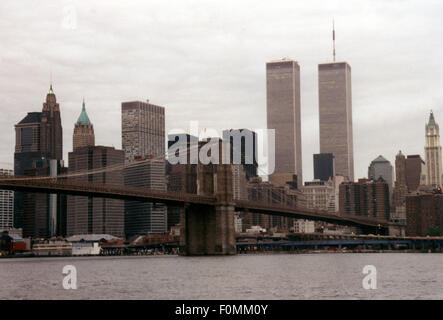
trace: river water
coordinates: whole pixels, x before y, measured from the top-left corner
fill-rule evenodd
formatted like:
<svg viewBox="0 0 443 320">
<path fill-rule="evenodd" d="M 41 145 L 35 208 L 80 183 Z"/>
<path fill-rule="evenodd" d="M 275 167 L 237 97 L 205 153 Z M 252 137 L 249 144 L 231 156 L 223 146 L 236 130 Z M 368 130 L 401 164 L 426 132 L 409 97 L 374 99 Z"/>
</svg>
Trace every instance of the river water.
<svg viewBox="0 0 443 320">
<path fill-rule="evenodd" d="M 369 253 L 363 254 L 327 253 L 325 254 L 260 254 L 214 257 L 146 256 L 43 258 L 26 258 L 0 259 L 0 299 L 443 299 L 443 255 L 428 253 Z M 77 290 L 64 290 L 62 283 L 65 276 L 62 272 L 65 265 L 74 265 L 77 271 Z M 363 288 L 362 281 L 365 276 L 362 272 L 365 265 L 376 266 L 377 289 L 368 290 Z"/>
</svg>

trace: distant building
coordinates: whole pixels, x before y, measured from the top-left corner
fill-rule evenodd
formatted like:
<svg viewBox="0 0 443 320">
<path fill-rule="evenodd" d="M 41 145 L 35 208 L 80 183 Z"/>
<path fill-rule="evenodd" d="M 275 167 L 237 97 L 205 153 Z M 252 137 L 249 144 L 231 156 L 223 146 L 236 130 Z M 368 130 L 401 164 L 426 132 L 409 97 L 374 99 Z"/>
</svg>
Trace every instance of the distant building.
<svg viewBox="0 0 443 320">
<path fill-rule="evenodd" d="M 294 222 L 293 231 L 296 233 L 314 233 L 315 231 L 315 225 L 314 221 L 307 220 L 301 219 L 296 219 Z"/>
<path fill-rule="evenodd" d="M 247 200 L 248 196 L 247 191 L 247 176 L 242 165 L 234 165 L 236 164 L 232 165 L 231 164 L 232 172 L 233 197 L 234 200 Z"/>
<path fill-rule="evenodd" d="M 0 231 L 3 230 L 13 228 L 14 206 L 14 192 L 7 190 L 0 190 Z M 0 177 L 6 177 L 13 176 L 13 170 L 4 169 L 0 169 Z"/>
<path fill-rule="evenodd" d="M 305 186 L 301 190 L 303 194 L 306 198 L 307 208 L 312 209 L 329 210 L 327 211 L 335 212 L 335 193 L 334 186 L 332 180 L 328 181 L 314 180 L 305 182 Z"/>
<path fill-rule="evenodd" d="M 382 179 L 388 183 L 389 189 L 390 199 L 392 195 L 393 181 L 393 168 L 390 162 L 382 156 L 380 155 L 375 159 L 373 160 L 368 168 L 368 178 L 371 180 L 377 180 L 381 177 Z"/>
<path fill-rule="evenodd" d="M 242 219 L 238 213 L 237 212 L 234 216 L 235 222 L 234 220 L 234 224 L 235 232 L 237 233 L 241 233 L 242 231 L 243 226 L 242 225 Z"/>
<path fill-rule="evenodd" d="M 442 186 L 442 150 L 440 142 L 439 127 L 435 120 L 432 110 L 431 112 L 428 124 L 426 124 L 426 136 L 425 155 L 427 170 L 426 178 L 427 176 L 426 184 L 433 187 Z"/>
<path fill-rule="evenodd" d="M 268 62 L 266 66 L 267 106 L 267 129 L 275 129 L 275 171 L 270 177 L 270 182 L 276 185 L 285 185 L 287 181 L 291 180 L 293 175 L 297 175 L 298 182 L 298 186 L 302 186 L 303 177 L 302 174 L 302 150 L 301 127 L 300 74 L 300 68 L 298 63 L 293 60 L 284 59 L 276 61 Z"/>
<path fill-rule="evenodd" d="M 165 161 L 165 108 L 148 102 L 135 101 L 122 103 L 122 145 L 125 155 L 125 163 L 129 164 L 139 160 L 152 159 L 142 166 L 131 169 L 125 171 L 125 184 L 129 186 L 137 186 L 150 189 L 163 190 L 167 190 L 166 180 Z M 125 201 L 125 227 L 127 236 L 134 235 L 146 235 L 152 233 L 157 234 L 167 232 L 167 210 L 165 204 L 159 204 L 143 203 L 131 201 Z"/>
<path fill-rule="evenodd" d="M 85 102 L 83 99 L 82 109 L 81 113 L 74 127 L 73 140 L 73 151 L 80 147 L 91 146 L 95 146 L 95 137 L 93 125 L 89 119 L 86 110 L 85 106 Z"/>
<path fill-rule="evenodd" d="M 55 236 L 66 236 L 66 195 L 62 195 L 43 193 L 24 193 L 24 212 L 23 237 L 42 238 L 49 238 Z M 30 177 L 47 176 L 55 177 L 67 172 L 67 168 L 64 167 L 64 162 L 57 160 L 42 160 L 34 162 L 33 167 L 25 170 L 25 175 Z"/>
<path fill-rule="evenodd" d="M 67 236 L 78 234 L 109 234 L 118 237 L 124 236 L 124 203 L 122 200 L 101 198 L 89 196 L 68 196 L 67 225 Z M 78 147 L 75 151 L 69 153 L 69 173 L 87 172 L 112 166 L 124 165 L 124 152 L 111 147 L 99 146 Z M 113 170 L 106 172 L 99 172 L 92 174 L 85 174 L 69 178 L 75 181 L 100 184 L 105 184 L 124 185 L 123 175 L 122 170 Z"/>
<path fill-rule="evenodd" d="M 149 203 L 137 201 L 125 201 L 125 234 L 127 238 L 137 235 L 165 234 L 168 230 L 167 213 L 167 208 L 165 204 L 157 203 Z M 167 189 L 165 174 L 165 161 L 162 159 L 138 159 L 134 161 L 139 163 L 139 164 L 125 168 L 124 173 L 124 177 L 125 185 L 127 186 L 140 188 L 140 190 L 153 190 L 166 191 Z"/>
<path fill-rule="evenodd" d="M 320 146 L 320 153 L 333 153 L 335 162 L 335 174 L 347 177 L 350 181 L 354 181 L 354 162 L 353 139 L 352 112 L 351 73 L 351 68 L 349 64 L 345 62 L 321 63 L 318 67 L 319 110 Z"/>
<path fill-rule="evenodd" d="M 148 158 L 152 156 L 164 156 L 165 152 L 165 107 L 155 105 L 148 102 L 135 101 L 131 102 L 122 102 L 122 147 L 124 151 L 126 163 L 134 161 L 137 158 Z"/>
<path fill-rule="evenodd" d="M 406 209 L 405 205 L 406 197 L 409 191 L 406 182 L 406 158 L 400 150 L 396 157 L 395 164 L 395 168 L 396 176 L 395 185 L 393 190 L 392 205 L 392 218 L 399 222 L 406 222 Z"/>
<path fill-rule="evenodd" d="M 439 235 L 443 235 L 443 194 L 420 194 L 418 195 L 410 195 L 406 197 L 406 211 L 407 217 L 406 234 L 409 236 L 425 236 L 429 235 L 434 236 Z"/>
<path fill-rule="evenodd" d="M 287 184 L 285 187 L 279 186 L 275 186 L 268 182 L 264 182 L 258 177 L 250 180 L 247 185 L 248 196 L 248 200 L 260 203 L 270 204 L 295 207 L 295 206 L 300 205 L 304 196 L 300 191 L 292 189 Z M 243 221 L 242 221 L 244 228 L 247 228 L 258 225 L 266 229 L 274 229 L 286 231 L 292 226 L 292 219 L 284 217 L 273 216 L 256 213 L 248 213 L 242 215 Z M 306 205 L 304 201 L 302 205 Z"/>
<path fill-rule="evenodd" d="M 305 186 L 301 190 L 304 196 L 305 196 L 307 208 L 325 210 L 332 212 L 339 212 L 339 185 L 343 182 L 347 181 L 344 177 L 340 176 L 336 176 L 326 181 L 316 180 L 305 182 Z"/>
<path fill-rule="evenodd" d="M 420 185 L 426 185 L 426 166 L 420 155 L 408 155 L 405 162 L 405 173 L 406 185 L 411 193 L 412 192 L 416 191 Z"/>
<path fill-rule="evenodd" d="M 335 168 L 334 157 L 332 153 L 328 153 L 324 154 L 315 154 L 313 155 L 314 161 L 314 179 L 316 180 L 327 181 L 331 178 L 335 176 Z"/>
<path fill-rule="evenodd" d="M 365 179 L 361 179 L 357 182 L 345 182 L 339 185 L 339 210 L 341 216 L 363 216 L 388 220 L 390 219 L 390 212 L 389 189 L 388 183 L 381 178 L 375 181 Z"/>
<path fill-rule="evenodd" d="M 34 167 L 36 161 L 45 160 L 63 160 L 63 146 L 62 129 L 60 113 L 60 107 L 56 100 L 56 97 L 51 85 L 45 101 L 43 104 L 42 112 L 31 112 L 17 124 L 15 126 L 16 140 L 14 158 L 14 175 L 22 177 L 25 173 L 25 169 L 29 169 Z M 14 227 L 19 228 L 23 227 L 24 219 L 24 193 L 20 192 L 15 192 L 14 217 Z"/>
</svg>

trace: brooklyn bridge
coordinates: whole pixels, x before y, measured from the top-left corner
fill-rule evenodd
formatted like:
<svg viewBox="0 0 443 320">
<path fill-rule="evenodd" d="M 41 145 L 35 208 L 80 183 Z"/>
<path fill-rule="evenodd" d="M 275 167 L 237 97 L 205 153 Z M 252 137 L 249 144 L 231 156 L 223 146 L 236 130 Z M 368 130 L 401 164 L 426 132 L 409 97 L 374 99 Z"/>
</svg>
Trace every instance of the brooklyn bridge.
<svg viewBox="0 0 443 320">
<path fill-rule="evenodd" d="M 0 177 L 0 189 L 25 192 L 73 195 L 159 203 L 180 208 L 180 252 L 184 255 L 227 255 L 236 253 L 234 221 L 234 212 L 256 213 L 317 221 L 322 221 L 335 224 L 358 227 L 365 234 L 388 234 L 393 230 L 400 230 L 404 225 L 390 222 L 386 220 L 360 216 L 342 216 L 323 210 L 306 208 L 297 204 L 275 203 L 271 201 L 249 200 L 239 200 L 233 199 L 232 190 L 232 170 L 230 164 L 206 165 L 198 164 L 198 174 L 195 178 L 198 186 L 197 194 L 190 193 L 153 190 L 118 185 L 93 183 L 80 181 L 75 177 L 79 174 L 54 177 Z M 111 168 L 104 170 L 116 170 Z"/>
</svg>

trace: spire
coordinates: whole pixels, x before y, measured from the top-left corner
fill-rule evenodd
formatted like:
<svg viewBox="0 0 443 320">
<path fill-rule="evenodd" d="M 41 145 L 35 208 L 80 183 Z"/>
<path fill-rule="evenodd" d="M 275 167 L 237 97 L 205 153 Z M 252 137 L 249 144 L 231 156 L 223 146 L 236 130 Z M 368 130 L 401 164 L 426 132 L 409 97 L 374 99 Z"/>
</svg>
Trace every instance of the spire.
<svg viewBox="0 0 443 320">
<path fill-rule="evenodd" d="M 49 94 L 54 94 L 54 92 L 52 86 L 52 82 L 50 85 Z"/>
<path fill-rule="evenodd" d="M 83 125 L 92 125 L 87 114 L 85 106 L 85 101 L 83 97 L 82 109 L 81 113 L 76 123 L 78 125 L 82 124 Z"/>
<path fill-rule="evenodd" d="M 434 126 L 436 125 L 435 120 L 432 109 L 430 115 L 429 119 L 428 126 Z"/>
<path fill-rule="evenodd" d="M 335 42 L 335 29 L 334 18 L 333 20 L 333 29 L 332 33 L 333 41 L 333 62 L 335 62 L 336 58 Z"/>
</svg>

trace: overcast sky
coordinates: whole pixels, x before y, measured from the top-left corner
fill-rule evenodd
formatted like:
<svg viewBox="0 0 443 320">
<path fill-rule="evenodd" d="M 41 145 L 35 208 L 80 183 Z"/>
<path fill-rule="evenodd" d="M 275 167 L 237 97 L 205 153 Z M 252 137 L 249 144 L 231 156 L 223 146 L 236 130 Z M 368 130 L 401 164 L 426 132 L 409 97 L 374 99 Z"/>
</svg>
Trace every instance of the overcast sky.
<svg viewBox="0 0 443 320">
<path fill-rule="evenodd" d="M 187 128 L 190 120 L 199 120 L 200 126 L 220 130 L 231 128 L 266 128 L 266 95 L 265 62 L 286 57 L 299 61 L 301 71 L 303 173 L 305 181 L 313 178 L 312 154 L 319 153 L 317 64 L 332 61 L 331 25 L 335 18 L 337 61 L 348 61 L 352 68 L 353 120 L 356 177 L 367 177 L 367 168 L 371 160 L 382 154 L 394 164 L 395 156 L 400 149 L 406 154 L 424 154 L 424 128 L 430 109 L 434 110 L 437 122 L 443 123 L 443 1 L 263 1 L 99 1 L 20 1 L 0 1 L 0 95 L 1 107 L 0 130 L 0 167 L 12 167 L 15 141 L 14 125 L 30 111 L 40 111 L 49 87 L 51 72 L 55 94 L 61 107 L 65 160 L 72 149 L 73 126 L 81 111 L 82 98 L 85 97 L 88 114 L 94 125 L 97 144 L 121 147 L 121 101 L 146 100 L 166 108 L 166 129 Z"/>
</svg>

